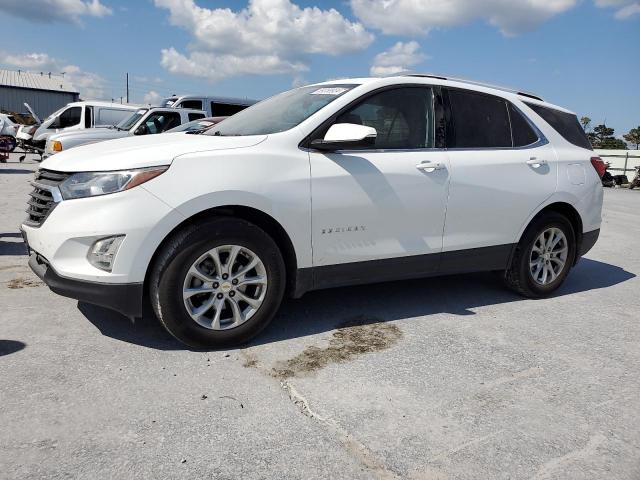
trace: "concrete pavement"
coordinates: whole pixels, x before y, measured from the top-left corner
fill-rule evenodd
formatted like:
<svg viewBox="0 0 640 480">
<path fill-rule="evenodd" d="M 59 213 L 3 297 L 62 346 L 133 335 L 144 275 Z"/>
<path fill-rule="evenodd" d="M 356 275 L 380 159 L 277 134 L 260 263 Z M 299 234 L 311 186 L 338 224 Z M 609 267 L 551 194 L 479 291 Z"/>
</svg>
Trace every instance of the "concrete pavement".
<svg viewBox="0 0 640 480">
<path fill-rule="evenodd" d="M 451 479 L 524 478 L 547 479 L 640 479 L 640 362 L 639 301 L 640 244 L 640 192 L 606 189 L 603 232 L 597 246 L 579 263 L 558 295 L 544 300 L 525 300 L 505 290 L 492 274 L 477 274 L 320 291 L 286 303 L 269 329 L 248 347 L 225 351 L 191 352 L 170 338 L 150 315 L 134 325 L 119 314 L 54 295 L 28 269 L 18 232 L 35 163 L 0 164 L 0 462 L 1 478 L 378 478 Z"/>
</svg>

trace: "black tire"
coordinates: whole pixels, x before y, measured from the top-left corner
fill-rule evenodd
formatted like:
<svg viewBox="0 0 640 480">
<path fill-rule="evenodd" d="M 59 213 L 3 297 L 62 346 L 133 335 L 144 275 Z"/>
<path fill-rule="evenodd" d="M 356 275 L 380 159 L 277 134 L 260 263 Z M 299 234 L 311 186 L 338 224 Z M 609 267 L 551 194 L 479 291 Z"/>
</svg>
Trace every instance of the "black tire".
<svg viewBox="0 0 640 480">
<path fill-rule="evenodd" d="M 244 220 L 224 217 L 217 217 L 202 223 L 188 227 L 174 235 L 164 246 L 153 265 L 150 277 L 149 290 L 151 303 L 158 319 L 170 334 L 183 343 L 197 349 L 228 347 L 245 343 L 258 334 L 268 325 L 277 312 L 283 297 L 286 283 L 286 271 L 281 252 L 271 237 L 258 227 Z M 183 283 L 188 269 L 204 252 L 221 245 L 238 245 L 249 249 L 257 255 L 264 264 L 268 280 L 267 290 L 263 302 L 251 318 L 237 327 L 226 330 L 214 330 L 203 327 L 194 321 L 187 311 L 182 298 Z"/>
<path fill-rule="evenodd" d="M 549 295 L 561 286 L 575 262 L 576 254 L 576 235 L 571 223 L 564 215 L 554 212 L 548 212 L 536 217 L 527 228 L 517 246 L 509 267 L 505 272 L 504 279 L 507 286 L 516 292 L 528 298 L 541 298 Z M 534 280 L 529 264 L 534 243 L 540 234 L 546 230 L 554 227 L 562 230 L 567 240 L 568 250 L 566 261 L 563 269 L 555 280 L 545 285 L 541 285 Z"/>
</svg>

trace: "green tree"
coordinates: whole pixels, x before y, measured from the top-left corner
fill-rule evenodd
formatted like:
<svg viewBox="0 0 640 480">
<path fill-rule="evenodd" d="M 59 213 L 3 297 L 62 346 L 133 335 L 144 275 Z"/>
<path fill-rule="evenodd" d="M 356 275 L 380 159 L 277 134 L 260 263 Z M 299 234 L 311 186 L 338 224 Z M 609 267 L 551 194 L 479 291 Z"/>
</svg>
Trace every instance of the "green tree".
<svg viewBox="0 0 640 480">
<path fill-rule="evenodd" d="M 629 143 L 633 145 L 635 145 L 636 150 L 640 149 L 640 126 L 637 127 L 632 129 L 626 134 L 622 137 Z"/>
<path fill-rule="evenodd" d="M 626 149 L 627 147 L 624 141 L 615 137 L 614 134 L 615 132 L 613 128 L 608 127 L 604 124 L 601 124 L 593 128 L 593 131 L 589 132 L 587 135 L 593 147 L 600 149 Z"/>
<path fill-rule="evenodd" d="M 625 150 L 628 148 L 627 147 L 626 143 L 622 140 L 618 138 L 606 138 L 602 143 L 600 148 L 605 149 L 616 149 Z"/>
<path fill-rule="evenodd" d="M 592 121 L 589 117 L 585 116 L 584 116 L 580 118 L 580 122 L 585 132 L 588 132 L 590 127 L 591 121 Z"/>
</svg>

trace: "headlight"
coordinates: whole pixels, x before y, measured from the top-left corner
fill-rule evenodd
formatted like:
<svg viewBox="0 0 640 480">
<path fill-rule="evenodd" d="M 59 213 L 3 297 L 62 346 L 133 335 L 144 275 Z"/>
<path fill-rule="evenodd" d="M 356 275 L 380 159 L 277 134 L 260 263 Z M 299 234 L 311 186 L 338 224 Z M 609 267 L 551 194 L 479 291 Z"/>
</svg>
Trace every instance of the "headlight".
<svg viewBox="0 0 640 480">
<path fill-rule="evenodd" d="M 82 172 L 73 174 L 63 182 L 59 186 L 62 196 L 65 200 L 110 194 L 130 189 L 154 178 L 166 171 L 169 166 L 162 166 L 160 167 L 155 167 L 132 170 L 105 172 Z"/>
</svg>

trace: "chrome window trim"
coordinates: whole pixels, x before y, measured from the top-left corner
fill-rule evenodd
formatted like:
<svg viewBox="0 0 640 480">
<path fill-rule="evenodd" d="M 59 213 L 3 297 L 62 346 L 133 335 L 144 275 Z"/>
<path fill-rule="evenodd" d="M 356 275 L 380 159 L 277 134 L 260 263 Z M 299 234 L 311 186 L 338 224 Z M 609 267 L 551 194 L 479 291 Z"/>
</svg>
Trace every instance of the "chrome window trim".
<svg viewBox="0 0 640 480">
<path fill-rule="evenodd" d="M 513 151 L 534 149 L 549 144 L 549 142 L 540 131 L 539 135 L 539 139 L 535 142 L 526 146 L 514 147 L 481 147 L 459 148 L 433 148 L 411 149 L 362 149 L 336 150 L 332 152 L 326 152 L 310 148 L 305 148 L 301 147 L 301 149 L 310 152 L 319 152 L 327 154 L 344 153 L 374 153 L 397 152 L 445 152 L 449 151 L 453 152 L 462 151 Z M 536 128 L 535 132 L 539 132 Z"/>
<path fill-rule="evenodd" d="M 486 147 L 464 148 L 449 148 L 445 150 L 449 151 L 510 151 L 525 150 L 537 148 L 549 144 L 549 142 L 546 137 L 542 136 L 544 138 L 540 138 L 535 142 L 526 146 L 514 147 Z"/>
</svg>

